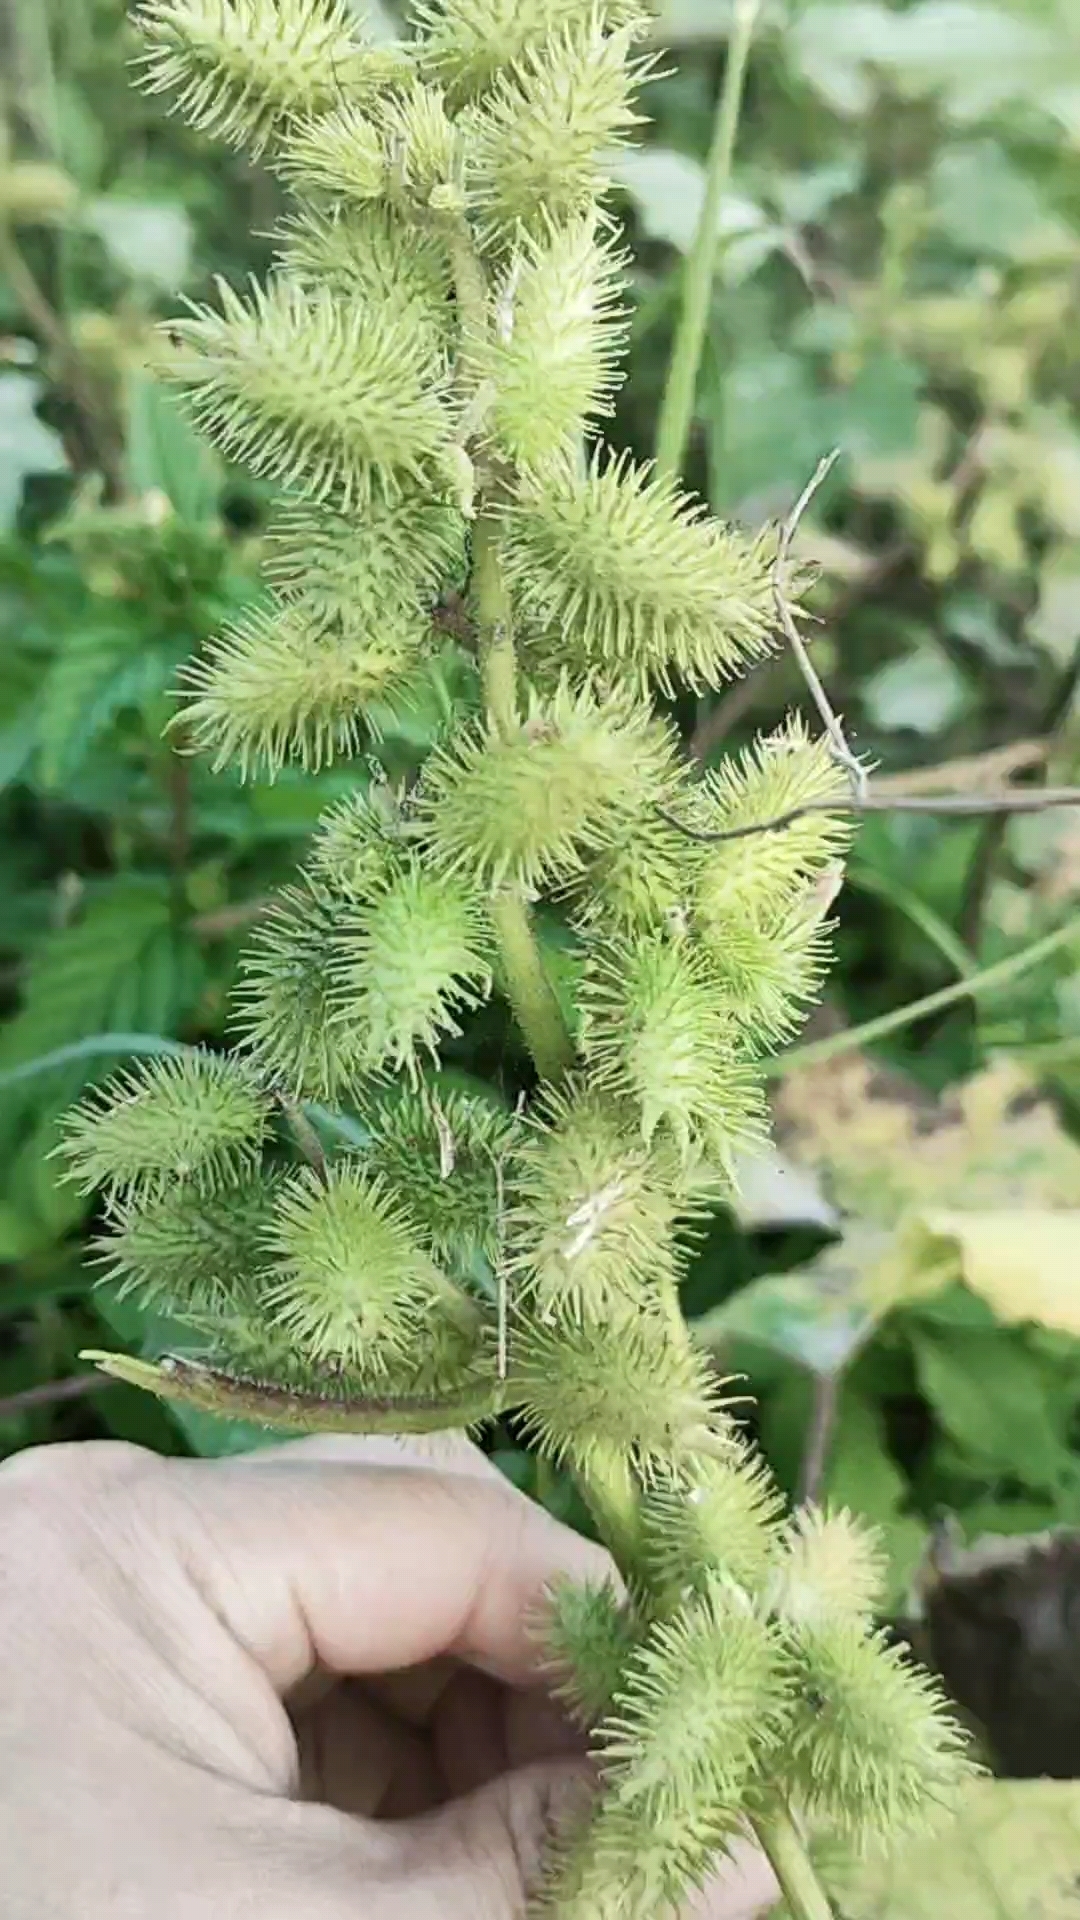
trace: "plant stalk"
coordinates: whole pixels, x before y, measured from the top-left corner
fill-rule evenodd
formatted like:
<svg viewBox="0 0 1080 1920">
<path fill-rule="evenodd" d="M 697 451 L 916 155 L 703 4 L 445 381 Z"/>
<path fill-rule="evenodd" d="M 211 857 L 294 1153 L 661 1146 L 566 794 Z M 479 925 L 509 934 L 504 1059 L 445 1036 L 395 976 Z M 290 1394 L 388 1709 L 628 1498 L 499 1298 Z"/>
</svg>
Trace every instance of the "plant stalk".
<svg viewBox="0 0 1080 1920">
<path fill-rule="evenodd" d="M 708 164 L 704 200 L 693 244 L 684 269 L 681 313 L 659 418 L 656 454 L 657 471 L 661 477 L 676 478 L 681 471 L 694 412 L 698 375 L 704 346 L 721 235 L 721 213 L 729 189 L 748 61 L 761 0 L 735 0 L 732 31 Z"/>
<path fill-rule="evenodd" d="M 588 1471 L 579 1470 L 576 1476 L 580 1490 L 592 1515 L 602 1540 L 609 1550 L 621 1573 L 630 1577 L 637 1569 L 640 1558 L 639 1495 L 625 1455 L 610 1447 L 605 1458 L 597 1456 Z"/>
<path fill-rule="evenodd" d="M 498 943 L 506 991 L 541 1079 L 558 1082 L 573 1062 L 573 1048 L 555 993 L 545 971 L 525 900 L 518 889 L 505 889 L 494 895 L 489 908 Z"/>
<path fill-rule="evenodd" d="M 832 1907 L 821 1887 L 793 1821 L 786 1808 L 776 1807 L 769 1815 L 753 1821 L 754 1831 L 779 1883 L 793 1920 L 834 1920 Z"/>
<path fill-rule="evenodd" d="M 560 1080 L 572 1063 L 575 1050 L 542 960 L 525 897 L 520 888 L 506 887 L 499 890 L 491 902 L 491 916 L 497 938 L 507 993 L 538 1071 L 544 1080 Z M 497 521 L 489 506 L 481 508 L 474 531 L 474 563 L 473 586 L 488 712 L 496 731 L 504 738 L 510 738 L 518 725 L 516 673 L 511 610 L 498 554 Z"/>
</svg>

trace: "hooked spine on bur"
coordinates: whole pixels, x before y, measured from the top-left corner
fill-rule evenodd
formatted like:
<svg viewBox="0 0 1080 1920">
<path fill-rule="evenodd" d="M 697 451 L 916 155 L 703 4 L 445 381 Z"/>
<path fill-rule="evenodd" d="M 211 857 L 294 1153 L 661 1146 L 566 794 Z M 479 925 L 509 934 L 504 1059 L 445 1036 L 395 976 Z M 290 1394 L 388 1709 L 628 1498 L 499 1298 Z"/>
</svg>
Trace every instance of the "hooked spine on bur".
<svg viewBox="0 0 1080 1920">
<path fill-rule="evenodd" d="M 294 196 L 266 286 L 231 290 L 174 327 L 160 360 L 205 434 L 285 494 L 268 536 L 267 600 L 217 639 L 187 673 L 181 737 L 251 779 L 359 755 L 356 791 L 323 819 L 302 872 L 253 936 L 235 1006 L 236 1047 L 133 1068 L 75 1112 L 63 1147 L 72 1177 L 107 1194 L 101 1252 L 111 1278 L 181 1326 L 186 1347 L 157 1366 L 114 1355 L 100 1363 L 170 1398 L 280 1426 L 425 1432 L 510 1414 L 541 1453 L 573 1474 L 619 1564 L 626 1591 L 562 1589 L 553 1599 L 545 1653 L 557 1690 L 592 1733 L 600 1786 L 593 1813 L 556 1845 L 536 1911 L 557 1920 L 654 1920 L 696 1886 L 748 1820 L 776 1861 L 797 1920 L 807 1920 L 805 1834 L 817 1823 L 855 1849 L 889 1841 L 957 1796 L 968 1766 L 935 1689 L 873 1634 L 877 1558 L 851 1516 L 806 1515 L 791 1524 L 682 1318 L 678 1289 L 695 1220 L 730 1189 L 733 1152 L 763 1126 L 762 1054 L 799 1023 L 826 960 L 826 907 L 849 828 L 827 810 L 751 840 L 708 839 L 842 793 L 830 753 L 796 722 L 714 775 L 695 777 L 655 696 L 722 685 L 774 645 L 776 536 L 722 525 L 672 483 L 595 441 L 622 370 L 625 263 L 606 204 L 605 154 L 633 135 L 650 13 L 634 0 L 418 0 L 408 40 L 373 46 L 343 0 L 142 0 L 143 76 L 197 127 L 264 157 Z M 448 1088 L 436 1074 L 441 1046 L 493 999 L 512 1014 L 533 1064 L 524 1101 L 498 1084 Z M 456 666 L 440 740 L 408 787 L 379 774 L 380 735 L 451 648 Z M 347 1143 L 320 1131 L 320 1102 L 351 1111 Z M 564 927 L 559 971 L 537 930 L 555 915 Z M 452 636 L 437 614 L 444 599 L 463 609 Z"/>
</svg>

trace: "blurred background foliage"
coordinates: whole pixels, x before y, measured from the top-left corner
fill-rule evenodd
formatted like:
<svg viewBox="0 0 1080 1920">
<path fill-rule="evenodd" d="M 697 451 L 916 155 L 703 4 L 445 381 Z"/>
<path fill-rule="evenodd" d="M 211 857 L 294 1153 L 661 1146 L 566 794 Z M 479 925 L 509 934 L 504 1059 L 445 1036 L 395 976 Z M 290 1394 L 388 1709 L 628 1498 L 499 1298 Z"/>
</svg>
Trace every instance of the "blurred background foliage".
<svg viewBox="0 0 1080 1920">
<path fill-rule="evenodd" d="M 366 775 L 362 764 L 242 788 L 163 737 L 177 665 L 253 592 L 267 498 L 200 447 L 146 370 L 149 329 L 180 300 L 265 267 L 279 206 L 269 177 L 193 137 L 128 85 L 131 42 L 121 0 L 0 0 L 3 99 L 0 226 L 0 1453 L 50 1439 L 112 1432 L 164 1449 L 235 1446 L 245 1435 L 177 1424 L 153 1401 L 78 1375 L 79 1348 L 116 1340 L 117 1307 L 94 1288 L 85 1205 L 54 1178 L 57 1115 L 143 1035 L 220 1043 L 239 949 L 269 892 L 286 879 L 321 808 Z M 688 474 L 720 512 L 752 524 L 786 513 L 822 454 L 842 452 L 799 537 L 819 573 L 807 604 L 819 623 L 814 656 L 857 745 L 903 791 L 1076 780 L 1080 769 L 1080 16 L 1072 0 L 764 0 L 754 43 Z M 777 1070 L 778 1150 L 747 1169 L 740 1209 L 713 1220 L 690 1269 L 685 1302 L 724 1369 L 747 1376 L 748 1414 L 786 1488 L 825 1490 L 886 1527 L 899 1608 L 944 1518 L 968 1540 L 1080 1522 L 1080 934 L 988 991 L 896 1028 L 869 1053 L 837 1045 L 842 1032 L 1016 954 L 1080 917 L 1080 815 L 1059 810 L 1006 821 L 876 815 L 861 826 L 839 912 L 839 956 L 811 1058 Z M 650 453 L 731 24 L 725 0 L 670 0 L 657 31 L 664 74 L 649 86 L 646 145 L 615 163 L 635 259 L 631 365 L 613 437 Z M 713 762 L 805 700 L 794 665 L 780 655 L 720 698 L 677 705 L 690 752 Z M 447 691 L 439 679 L 382 752 L 407 767 L 437 729 Z M 503 1439 L 505 1467 L 563 1512 L 572 1496 Z M 496 1040 L 482 1023 L 455 1050 L 454 1071 L 489 1066 Z"/>
</svg>

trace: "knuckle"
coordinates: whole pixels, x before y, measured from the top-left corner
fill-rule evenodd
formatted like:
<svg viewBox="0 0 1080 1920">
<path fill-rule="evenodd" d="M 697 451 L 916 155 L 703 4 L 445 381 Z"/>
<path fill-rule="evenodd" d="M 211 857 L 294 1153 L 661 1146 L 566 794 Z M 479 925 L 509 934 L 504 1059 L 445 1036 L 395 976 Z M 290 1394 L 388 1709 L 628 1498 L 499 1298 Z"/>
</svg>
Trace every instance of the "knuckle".
<svg viewBox="0 0 1080 1920">
<path fill-rule="evenodd" d="M 119 1441 L 58 1443 L 27 1449 L 0 1466 L 0 1489 L 6 1496 L 10 1491 L 27 1492 L 38 1498 L 49 1495 L 80 1497 L 110 1482 L 129 1480 L 152 1464 L 155 1457 L 135 1445 Z"/>
<path fill-rule="evenodd" d="M 70 1548 L 77 1537 L 96 1527 L 96 1518 L 104 1507 L 114 1507 L 118 1495 L 125 1495 L 158 1465 L 154 1456 L 135 1446 L 120 1442 L 62 1443 L 27 1450 L 0 1466 L 0 1538 L 4 1543 L 4 1557 L 21 1553 L 22 1564 L 44 1567 L 59 1544 Z"/>
</svg>

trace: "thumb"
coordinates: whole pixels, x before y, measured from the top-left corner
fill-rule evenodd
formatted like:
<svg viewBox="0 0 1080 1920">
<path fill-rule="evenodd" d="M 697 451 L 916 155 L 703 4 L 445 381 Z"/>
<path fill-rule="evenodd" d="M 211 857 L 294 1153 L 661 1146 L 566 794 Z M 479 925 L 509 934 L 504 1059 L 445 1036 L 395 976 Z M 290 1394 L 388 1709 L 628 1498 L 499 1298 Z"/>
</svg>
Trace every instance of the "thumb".
<svg viewBox="0 0 1080 1920">
<path fill-rule="evenodd" d="M 589 1806 L 596 1779 L 586 1762 L 565 1759 L 534 1764 L 500 1776 L 477 1791 L 416 1820 L 394 1826 L 404 1850 L 401 1873 L 417 1897 L 410 1913 L 439 1915 L 439 1920 L 518 1920 L 541 1881 L 551 1842 L 574 1825 Z"/>
</svg>

